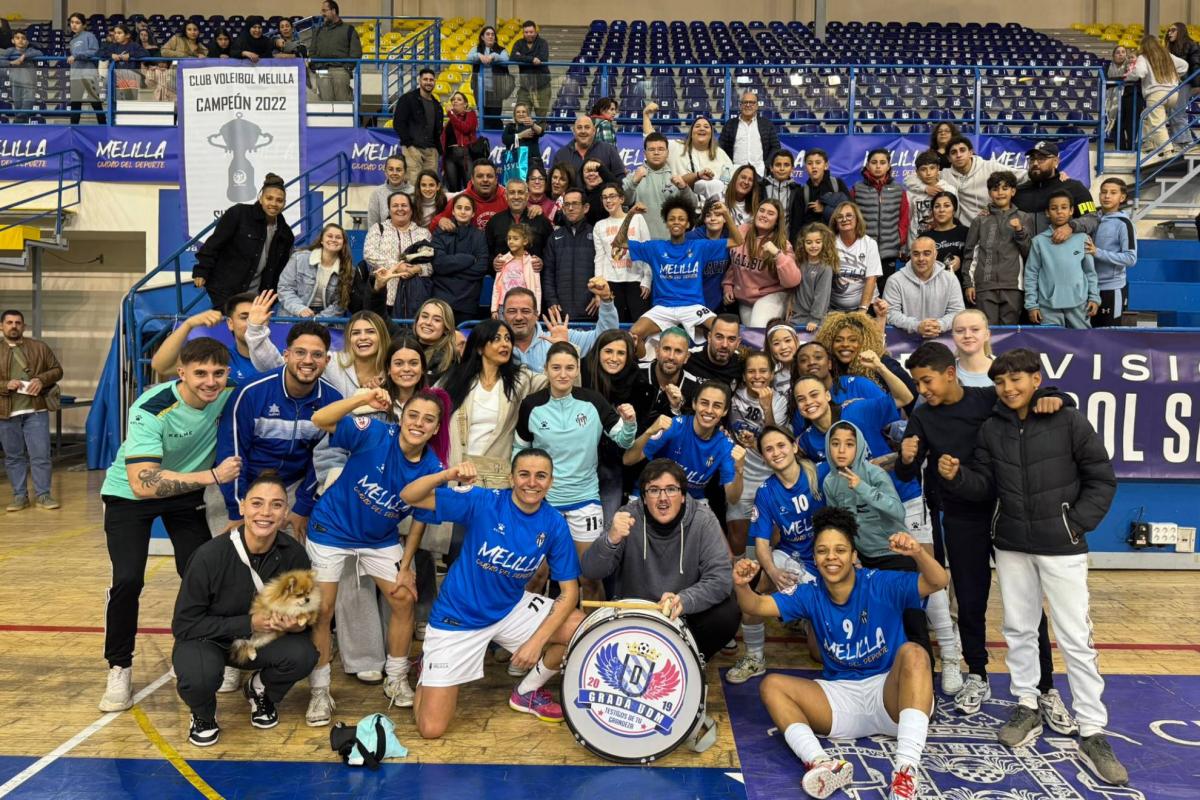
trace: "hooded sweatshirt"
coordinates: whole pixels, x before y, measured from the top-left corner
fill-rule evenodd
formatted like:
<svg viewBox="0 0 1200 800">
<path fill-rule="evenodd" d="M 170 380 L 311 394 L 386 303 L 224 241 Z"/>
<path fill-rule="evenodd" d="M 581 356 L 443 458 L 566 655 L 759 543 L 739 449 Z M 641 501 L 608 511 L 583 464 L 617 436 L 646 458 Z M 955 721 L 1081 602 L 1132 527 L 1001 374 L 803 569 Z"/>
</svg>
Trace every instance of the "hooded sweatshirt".
<svg viewBox="0 0 1200 800">
<path fill-rule="evenodd" d="M 648 164 L 642 164 L 646 171 L 645 177 L 639 182 L 635 180 L 636 172 L 625 174 L 622 186 L 627 204 L 641 203 L 646 207 L 646 211 L 642 216 L 649 230 L 651 239 L 671 239 L 661 212 L 663 204 L 669 199 L 680 196 L 691 203 L 696 203 L 696 198 L 690 187 L 685 187 L 681 189 L 672 182 L 673 172 L 668 162 L 658 169 L 654 169 Z M 603 217 L 607 215 L 601 206 L 600 212 Z"/>
<path fill-rule="evenodd" d="M 959 199 L 959 210 L 956 218 L 965 225 L 970 225 L 979 214 L 989 203 L 989 194 L 987 188 L 987 180 L 994 172 L 1005 171 L 1012 172 L 1019 184 L 1027 182 L 1027 171 L 984 158 L 975 153 L 970 167 L 964 175 L 953 168 L 942 170 L 941 180 L 950 185 L 952 191 Z M 906 186 L 913 192 L 923 191 L 923 185 L 913 169 L 905 179 Z"/>
<path fill-rule="evenodd" d="M 491 199 L 486 200 L 480 196 L 474 187 L 473 182 L 469 182 L 465 191 L 466 194 L 474 199 L 476 206 L 475 210 L 474 223 L 481 231 L 485 229 L 492 217 L 508 208 L 506 193 L 503 187 L 498 186 Z M 444 209 L 431 220 L 429 227 L 431 231 L 435 230 L 442 219 L 451 217 L 454 202 L 454 198 L 450 198 Z"/>
<path fill-rule="evenodd" d="M 1093 257 L 1083 251 L 1088 237 L 1084 233 L 1076 233 L 1061 244 L 1053 244 L 1051 240 L 1053 229 L 1048 229 L 1034 238 L 1025 267 L 1025 309 L 1070 309 L 1083 307 L 1088 301 L 1099 303 L 1099 287 Z"/>
<path fill-rule="evenodd" d="M 973 288 L 977 291 L 998 290 L 1020 290 L 1023 286 L 1023 263 L 1029 252 L 1033 221 L 1032 216 L 1013 207 L 1002 210 L 989 204 L 989 216 L 975 217 L 968 233 L 963 256 L 962 274 L 964 288 Z M 1021 232 L 1014 231 L 1009 224 L 1013 217 L 1020 219 L 1022 224 Z"/>
<path fill-rule="evenodd" d="M 898 257 L 907 242 L 909 226 L 909 205 L 907 193 L 901 185 L 893 180 L 891 168 L 881 179 L 873 178 L 865 167 L 862 172 L 863 180 L 854 186 L 852 194 L 864 217 L 868 235 L 876 239 L 881 259 L 890 259 Z"/>
<path fill-rule="evenodd" d="M 1115 212 L 1100 212 L 1098 216 L 1100 221 L 1094 235 L 1095 251 L 1093 257 L 1100 291 L 1124 288 L 1127 284 L 1126 270 L 1137 263 L 1137 242 L 1133 223 L 1124 211 Z"/>
<path fill-rule="evenodd" d="M 634 499 L 619 510 L 633 515 L 635 522 L 630 534 L 615 545 L 610 544 L 607 533 L 602 533 L 580 557 L 581 575 L 593 581 L 615 575 L 614 597 L 647 599 L 656 603 L 665 591 L 679 595 L 684 615 L 702 612 L 726 600 L 732 592 L 732 571 L 728 548 L 719 523 L 710 509 L 693 499 L 685 498 L 679 517 L 667 526 L 657 525 L 644 509 L 640 499 Z"/>
<path fill-rule="evenodd" d="M 916 273 L 911 264 L 898 271 L 886 285 L 883 297 L 889 304 L 887 319 L 889 324 L 915 334 L 921 321 L 932 318 L 938 321 L 943 332 L 950 329 L 955 315 L 965 309 L 958 279 L 940 262 L 935 262 L 932 273 L 928 279 L 922 280 Z"/>
<path fill-rule="evenodd" d="M 907 531 L 905 509 L 887 472 L 868 461 L 866 442 L 860 429 L 851 422 L 836 422 L 826 434 L 826 452 L 830 452 L 830 439 L 834 430 L 841 425 L 848 425 L 854 428 L 857 441 L 856 453 L 849 469 L 861 479 L 856 489 L 851 489 L 848 482 L 832 465 L 822 484 L 827 506 L 843 508 L 854 514 L 859 528 L 855 546 L 858 551 L 870 557 L 889 555 L 888 538 L 895 533 Z"/>
</svg>

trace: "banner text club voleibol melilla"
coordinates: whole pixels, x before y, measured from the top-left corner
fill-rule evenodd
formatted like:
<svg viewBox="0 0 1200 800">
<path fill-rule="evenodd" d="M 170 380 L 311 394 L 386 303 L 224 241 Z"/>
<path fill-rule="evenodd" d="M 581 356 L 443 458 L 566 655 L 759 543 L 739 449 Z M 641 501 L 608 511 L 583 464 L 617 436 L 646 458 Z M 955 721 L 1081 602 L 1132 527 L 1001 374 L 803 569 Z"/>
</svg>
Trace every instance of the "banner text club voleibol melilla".
<svg viewBox="0 0 1200 800">
<path fill-rule="evenodd" d="M 178 85 L 178 108 L 182 163 L 180 179 L 185 228 L 189 237 L 198 234 L 231 205 L 255 201 L 265 174 L 274 173 L 289 181 L 301 173 L 304 160 L 304 124 L 305 78 L 302 64 L 268 60 L 253 64 L 242 62 L 214 66 L 181 62 Z M 286 215 L 291 224 L 299 220 L 299 205 Z"/>
</svg>

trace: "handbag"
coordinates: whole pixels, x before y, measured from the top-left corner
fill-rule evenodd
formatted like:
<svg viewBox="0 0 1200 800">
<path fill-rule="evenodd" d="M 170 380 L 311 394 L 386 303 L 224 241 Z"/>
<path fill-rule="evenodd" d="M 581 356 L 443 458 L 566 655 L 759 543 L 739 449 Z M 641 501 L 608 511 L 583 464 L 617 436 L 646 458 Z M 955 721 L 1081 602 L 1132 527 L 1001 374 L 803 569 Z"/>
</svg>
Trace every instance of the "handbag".
<svg viewBox="0 0 1200 800">
<path fill-rule="evenodd" d="M 509 180 L 526 180 L 529 167 L 529 148 L 520 146 L 516 142 L 504 152 L 502 171 L 502 182 L 506 185 Z"/>
<path fill-rule="evenodd" d="M 490 160 L 491 154 L 491 144 L 489 139 L 483 136 L 479 136 L 468 145 L 466 149 L 472 163 L 478 160 Z"/>
</svg>

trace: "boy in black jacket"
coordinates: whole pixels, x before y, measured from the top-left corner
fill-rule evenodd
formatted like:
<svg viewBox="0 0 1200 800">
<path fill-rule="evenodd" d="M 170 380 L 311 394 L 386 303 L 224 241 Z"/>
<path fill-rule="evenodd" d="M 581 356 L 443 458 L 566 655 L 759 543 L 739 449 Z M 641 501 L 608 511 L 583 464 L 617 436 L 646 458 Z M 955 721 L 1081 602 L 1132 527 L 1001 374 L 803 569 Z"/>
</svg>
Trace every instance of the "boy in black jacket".
<svg viewBox="0 0 1200 800">
<path fill-rule="evenodd" d="M 249 613 L 257 590 L 251 569 L 264 584 L 286 571 L 312 569 L 303 545 L 279 530 L 287 519 L 287 490 L 280 479 L 272 473 L 263 473 L 250 485 L 242 502 L 243 525 L 202 545 L 188 561 L 175 607 L 172 630 L 176 640 L 172 657 L 179 695 L 192 711 L 189 743 L 203 748 L 217 743 L 220 731 L 216 721 L 216 694 L 221 685 L 232 641 L 250 637 L 252 633 L 275 631 L 282 635 L 259 649 L 250 666 L 255 671 L 242 689 L 251 706 L 251 724 L 257 728 L 273 728 L 279 723 L 276 707 L 296 682 L 307 676 L 315 667 L 318 655 L 309 633 L 290 618 Z"/>
<path fill-rule="evenodd" d="M 904 481 L 919 478 L 922 464 L 928 462 L 924 478 L 925 495 L 935 494 L 940 499 L 944 537 L 958 606 L 958 626 L 968 673 L 965 681 L 958 679 L 960 690 L 955 693 L 955 710 L 962 715 L 976 713 L 992 693 L 987 677 L 986 615 L 991 583 L 992 540 L 988 534 L 993 503 L 980 503 L 967 500 L 938 478 L 936 462 L 944 455 L 954 456 L 969 467 L 981 425 L 990 417 L 997 401 L 995 388 L 962 386 L 957 379 L 955 355 L 940 342 L 925 342 L 905 362 L 925 402 L 911 411 L 895 472 Z M 1042 613 L 1038 629 L 1040 675 L 1038 704 L 1043 721 L 1057 733 L 1074 736 L 1079 731 L 1053 684 L 1053 665 L 1046 616 Z M 1040 390 L 1034 412 L 1050 414 L 1075 402 L 1051 388 Z M 950 693 L 959 664 L 942 661 L 943 692 Z"/>
<path fill-rule="evenodd" d="M 1126 785 L 1129 776 L 1102 732 L 1109 718 L 1101 697 L 1104 685 L 1092 640 L 1087 583 L 1087 546 L 1084 534 L 1098 526 L 1108 510 L 1116 490 L 1116 478 L 1104 444 L 1084 416 L 1071 408 L 1046 417 L 1032 414 L 1032 401 L 1041 381 L 1040 355 L 1023 347 L 1000 355 L 988 371 L 1000 396 L 994 413 L 981 427 L 972 466 L 963 466 L 960 459 L 945 453 L 938 461 L 939 474 L 962 497 L 979 502 L 987 500 L 994 491 L 998 499 L 992 526 L 997 574 L 1003 599 L 1005 635 L 1012 690 L 1018 701 L 1011 718 L 999 729 L 998 740 L 1011 747 L 1025 746 L 1036 740 L 1043 728 L 1038 713 L 1036 631 L 1044 594 L 1065 660 L 1081 737 L 1079 752 L 1083 761 L 1104 783 Z"/>
</svg>

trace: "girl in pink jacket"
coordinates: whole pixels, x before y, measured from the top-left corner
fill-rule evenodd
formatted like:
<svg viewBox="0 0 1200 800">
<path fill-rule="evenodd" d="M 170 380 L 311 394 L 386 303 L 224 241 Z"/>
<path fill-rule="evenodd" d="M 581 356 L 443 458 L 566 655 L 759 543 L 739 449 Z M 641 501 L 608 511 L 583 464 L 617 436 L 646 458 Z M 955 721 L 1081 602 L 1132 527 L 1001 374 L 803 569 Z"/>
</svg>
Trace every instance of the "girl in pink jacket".
<svg viewBox="0 0 1200 800">
<path fill-rule="evenodd" d="M 540 276 L 533 268 L 531 255 L 527 252 L 533 238 L 531 229 L 523 223 L 517 223 L 510 228 L 507 235 L 507 243 L 510 251 L 495 278 L 491 306 L 492 317 L 496 319 L 500 307 L 506 294 L 513 288 L 526 288 L 533 292 L 536 298 L 537 308 L 541 308 L 541 293 Z"/>
<path fill-rule="evenodd" d="M 752 221 L 741 228 L 744 244 L 730 250 L 730 265 L 723 281 L 724 300 L 728 303 L 738 300 L 742 324 L 750 327 L 763 328 L 771 319 L 784 316 L 789 292 L 801 282 L 801 273 L 794 257 L 792 245 L 788 240 L 786 219 L 782 207 L 775 199 L 762 200 Z"/>
</svg>

